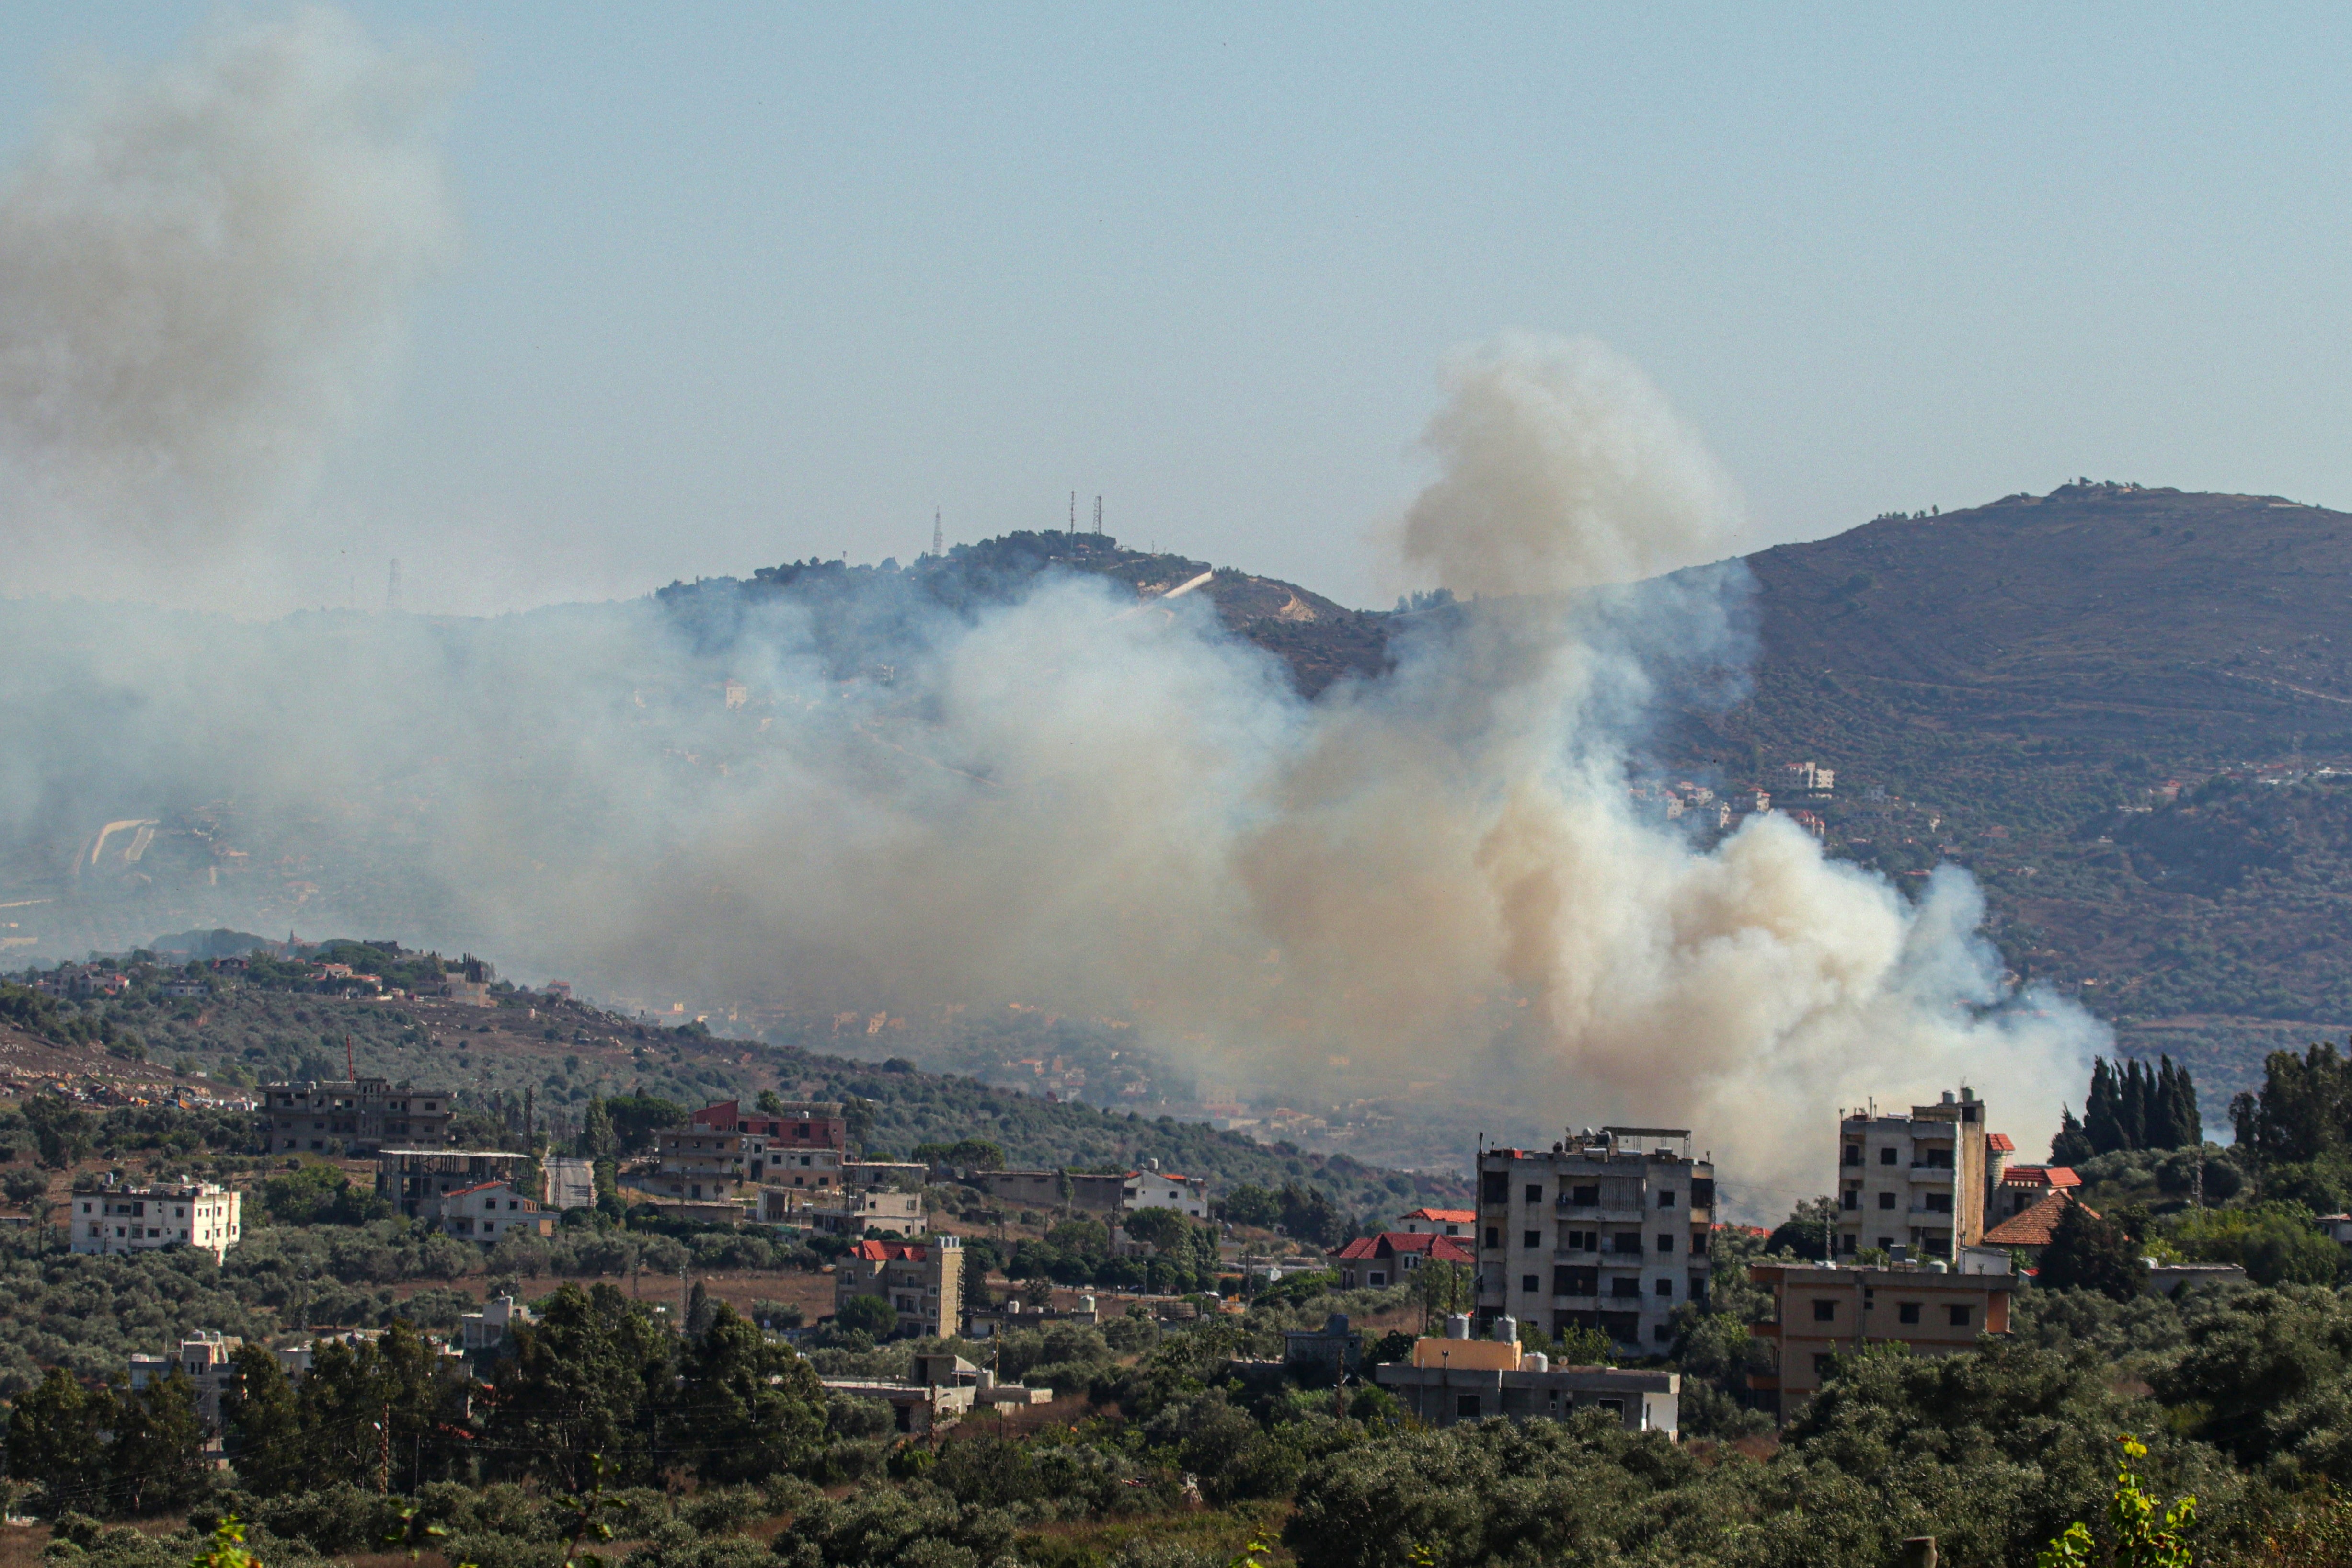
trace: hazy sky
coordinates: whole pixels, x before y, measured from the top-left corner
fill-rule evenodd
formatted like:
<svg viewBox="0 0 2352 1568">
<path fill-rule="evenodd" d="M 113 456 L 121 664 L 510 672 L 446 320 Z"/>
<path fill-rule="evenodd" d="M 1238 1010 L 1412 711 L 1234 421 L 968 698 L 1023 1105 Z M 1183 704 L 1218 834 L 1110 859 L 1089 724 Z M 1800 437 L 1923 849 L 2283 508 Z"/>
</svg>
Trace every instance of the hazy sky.
<svg viewBox="0 0 2352 1568">
<path fill-rule="evenodd" d="M 1917 7 L 805 7 L 356 5 L 379 35 L 436 39 L 470 68 L 446 141 L 467 233 L 457 267 L 417 299 L 402 390 L 370 435 L 341 453 L 317 503 L 312 598 L 381 603 L 385 559 L 402 557 L 412 607 L 480 610 L 607 595 L 814 554 L 908 558 L 927 546 L 935 505 L 950 540 L 1062 522 L 1072 489 L 1120 537 L 1297 580 L 1357 603 L 1394 593 L 1369 537 L 1428 476 L 1414 446 L 1447 351 L 1509 329 L 1596 334 L 1647 369 L 1744 487 L 1758 542 L 1832 533 L 1885 509 L 1962 506 L 2084 475 L 2349 504 L 2346 73 L 2352 16 L 2341 8 Z M 0 59 L 0 148 L 24 146 L 89 61 L 163 58 L 215 13 L 210 5 L 17 3 Z"/>
</svg>

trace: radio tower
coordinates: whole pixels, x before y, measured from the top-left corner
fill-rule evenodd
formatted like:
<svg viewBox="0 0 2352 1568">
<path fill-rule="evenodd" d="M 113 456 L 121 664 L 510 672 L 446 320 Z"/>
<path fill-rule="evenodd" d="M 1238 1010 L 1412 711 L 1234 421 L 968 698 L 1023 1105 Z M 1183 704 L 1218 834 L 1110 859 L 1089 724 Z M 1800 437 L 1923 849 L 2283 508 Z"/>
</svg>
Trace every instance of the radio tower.
<svg viewBox="0 0 2352 1568">
<path fill-rule="evenodd" d="M 1093 534 L 1098 537 L 1102 534 L 1102 498 L 1098 494 L 1095 500 Z"/>
<path fill-rule="evenodd" d="M 1076 513 L 1075 509 L 1076 493 L 1071 491 L 1069 504 L 1069 517 L 1067 532 L 1075 536 L 1075 526 Z"/>
<path fill-rule="evenodd" d="M 943 557 L 943 537 L 940 509 L 935 507 L 934 529 L 931 549 L 931 554 L 935 559 Z"/>
<path fill-rule="evenodd" d="M 390 562 L 385 607 L 388 612 L 396 612 L 400 609 L 401 591 L 401 565 L 398 558 L 393 558 Z"/>
</svg>

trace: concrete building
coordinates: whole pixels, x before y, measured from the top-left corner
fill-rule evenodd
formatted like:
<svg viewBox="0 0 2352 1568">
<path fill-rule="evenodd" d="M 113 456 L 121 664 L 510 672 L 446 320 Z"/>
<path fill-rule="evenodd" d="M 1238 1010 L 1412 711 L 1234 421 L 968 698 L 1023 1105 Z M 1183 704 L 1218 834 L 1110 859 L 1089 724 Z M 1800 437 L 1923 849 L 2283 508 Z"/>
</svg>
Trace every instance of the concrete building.
<svg viewBox="0 0 2352 1568">
<path fill-rule="evenodd" d="M 697 1124 L 682 1128 L 659 1130 L 656 1134 L 656 1170 L 634 1176 L 632 1183 L 659 1197 L 693 1201 L 726 1202 L 734 1199 L 744 1186 L 745 1134 Z"/>
<path fill-rule="evenodd" d="M 1565 1419 L 1582 1410 L 1598 1409 L 1615 1416 L 1630 1431 L 1656 1431 L 1678 1441 L 1679 1373 L 1596 1367 L 1551 1367 L 1546 1356 L 1525 1352 L 1517 1342 L 1517 1322 L 1498 1318 L 1495 1338 L 1470 1339 L 1467 1317 L 1450 1319 L 1447 1336 L 1417 1339 L 1411 1362 L 1379 1365 L 1372 1371 L 1376 1384 L 1395 1393 L 1412 1415 L 1426 1425 L 1441 1427 L 1498 1416 L 1515 1420 Z"/>
<path fill-rule="evenodd" d="M 1052 1169 L 974 1171 L 968 1179 L 991 1197 L 1005 1204 L 1048 1213 L 1066 1209 L 1112 1217 L 1124 1209 L 1129 1173 L 1075 1172 Z"/>
<path fill-rule="evenodd" d="M 1032 1389 L 1019 1384 L 997 1384 L 992 1374 L 950 1354 L 915 1356 L 912 1375 L 907 1382 L 856 1379 L 824 1380 L 824 1386 L 832 1391 L 887 1403 L 893 1408 L 895 1429 L 903 1434 L 922 1435 L 945 1429 L 977 1406 L 1026 1406 L 1051 1402 L 1053 1391 L 1047 1388 Z"/>
<path fill-rule="evenodd" d="M 1359 1371 L 1361 1356 L 1360 1340 L 1345 1314 L 1329 1314 L 1321 1329 L 1285 1330 L 1285 1348 L 1282 1364 L 1291 1370 L 1334 1382 Z"/>
<path fill-rule="evenodd" d="M 1691 1157 L 1689 1130 L 1611 1126 L 1575 1132 L 1547 1152 L 1489 1148 L 1479 1155 L 1476 1314 L 1482 1328 L 1505 1316 L 1538 1322 L 1554 1334 L 1570 1327 L 1600 1330 L 1620 1344 L 1652 1354 L 1673 1341 L 1672 1313 L 1684 1301 L 1705 1302 L 1708 1272 L 1706 1251 L 1716 1197 L 1712 1161 Z"/>
<path fill-rule="evenodd" d="M 530 1155 L 510 1151 L 440 1148 L 392 1147 L 377 1152 L 375 1190 L 406 1218 L 431 1222 L 439 1219 L 439 1200 L 455 1192 L 492 1181 L 519 1185 L 524 1181 L 530 1164 Z"/>
<path fill-rule="evenodd" d="M 923 1243 L 863 1240 L 836 1264 L 835 1312 L 858 1296 L 877 1296 L 890 1304 L 897 1315 L 897 1333 L 934 1335 L 955 1334 L 961 1323 L 963 1256 L 959 1237 L 944 1235 Z"/>
<path fill-rule="evenodd" d="M 218 1432 L 221 1421 L 220 1402 L 222 1392 L 234 1378 L 233 1357 L 245 1343 L 240 1337 L 224 1335 L 215 1331 L 200 1330 L 180 1343 L 176 1354 L 132 1354 L 129 1359 L 129 1385 L 133 1391 L 142 1391 L 176 1369 L 184 1373 L 194 1388 L 199 1414 L 208 1430 Z"/>
<path fill-rule="evenodd" d="M 1328 1266 L 1338 1275 L 1341 1289 L 1377 1289 L 1405 1282 L 1412 1272 L 1426 1262 L 1455 1263 L 1475 1270 L 1477 1260 L 1471 1238 L 1458 1239 L 1425 1232 L 1386 1232 L 1349 1242 L 1326 1255 Z"/>
<path fill-rule="evenodd" d="M 863 1189 L 912 1191 L 928 1182 L 929 1167 L 922 1163 L 882 1161 L 845 1161 L 838 1166 L 838 1185 Z M 786 1175 L 797 1174 L 795 1167 L 786 1166 Z"/>
<path fill-rule="evenodd" d="M 211 1252 L 216 1260 L 241 1240 L 241 1194 L 212 1184 L 194 1183 L 76 1192 L 69 1233 L 72 1252 L 89 1254 L 118 1254 L 187 1246 Z"/>
<path fill-rule="evenodd" d="M 1767 1396 L 1785 1420 L 1817 1392 L 1837 1355 L 1855 1353 L 1873 1343 L 1900 1343 L 1917 1354 L 1948 1354 L 1973 1349 L 1979 1334 L 2008 1333 L 2011 1299 L 2020 1281 L 2013 1273 L 1951 1271 L 1939 1263 L 1864 1268 L 1831 1264 L 1759 1263 L 1750 1266 L 1750 1280 L 1770 1291 L 1776 1308 L 1771 1321 L 1751 1325 L 1750 1333 L 1771 1343 L 1777 1359 L 1774 1372 L 1751 1375 L 1751 1387 Z"/>
<path fill-rule="evenodd" d="M 786 1223 L 801 1224 L 824 1234 L 862 1237 L 870 1229 L 879 1229 L 900 1239 L 924 1235 L 928 1221 L 921 1197 L 909 1192 L 838 1190 L 829 1199 L 792 1208 Z M 761 1218 L 770 1212 L 770 1195 L 791 1196 L 784 1189 L 761 1188 Z"/>
<path fill-rule="evenodd" d="M 381 1078 L 269 1083 L 260 1094 L 269 1152 L 370 1153 L 390 1145 L 415 1147 L 446 1144 L 455 1108 L 448 1091 L 396 1086 Z"/>
<path fill-rule="evenodd" d="M 1956 1246 L 1975 1245 L 1984 1234 L 1989 1197 L 2000 1183 L 2005 1148 L 1989 1146 L 1982 1103 L 1965 1087 L 1957 1095 L 1948 1091 L 1937 1104 L 1912 1106 L 1907 1114 L 1857 1113 L 1841 1118 L 1837 1250 L 1845 1258 L 1870 1248 L 1888 1251 L 1899 1244 L 1913 1257 L 1951 1259 Z"/>
<path fill-rule="evenodd" d="M 467 1354 L 496 1352 L 506 1345 L 513 1331 L 538 1322 L 529 1305 L 518 1302 L 510 1296 L 502 1295 L 486 1302 L 480 1311 L 460 1314 L 460 1348 Z"/>
<path fill-rule="evenodd" d="M 1402 1215 L 1392 1228 L 1395 1231 L 1411 1234 L 1434 1234 L 1451 1238 L 1468 1238 L 1474 1234 L 1476 1219 L 1476 1210 L 1426 1207 L 1419 1207 Z"/>
<path fill-rule="evenodd" d="M 593 1167 L 592 1161 L 570 1156 L 551 1156 L 543 1162 L 543 1205 L 556 1213 L 594 1207 L 596 1199 Z"/>
<path fill-rule="evenodd" d="M 746 1166 L 744 1173 L 750 1180 L 774 1179 L 764 1174 L 779 1156 L 830 1149 L 836 1156 L 846 1153 L 847 1124 L 840 1102 L 786 1102 L 774 1112 L 746 1110 L 737 1100 L 711 1104 L 695 1113 L 690 1120 L 695 1125 L 748 1135 L 758 1140 L 760 1165 Z"/>
<path fill-rule="evenodd" d="M 539 1202 L 502 1182 L 489 1182 L 447 1194 L 439 1199 L 438 1228 L 446 1233 L 488 1246 L 504 1238 L 516 1235 L 546 1237 L 553 1235 L 555 1218 L 541 1209 Z"/>
</svg>

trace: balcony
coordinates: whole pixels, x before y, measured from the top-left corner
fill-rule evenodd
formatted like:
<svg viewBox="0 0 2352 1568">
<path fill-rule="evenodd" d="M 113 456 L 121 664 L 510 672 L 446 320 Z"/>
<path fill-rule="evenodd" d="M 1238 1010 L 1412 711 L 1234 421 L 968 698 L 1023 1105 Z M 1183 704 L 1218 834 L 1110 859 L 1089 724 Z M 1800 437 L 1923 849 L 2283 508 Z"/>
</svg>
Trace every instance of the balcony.
<svg viewBox="0 0 2352 1568">
<path fill-rule="evenodd" d="M 1915 1165 L 1909 1167 L 1909 1180 L 1915 1183 L 1932 1182 L 1949 1185 L 1955 1178 L 1955 1170 L 1949 1166 Z"/>
</svg>

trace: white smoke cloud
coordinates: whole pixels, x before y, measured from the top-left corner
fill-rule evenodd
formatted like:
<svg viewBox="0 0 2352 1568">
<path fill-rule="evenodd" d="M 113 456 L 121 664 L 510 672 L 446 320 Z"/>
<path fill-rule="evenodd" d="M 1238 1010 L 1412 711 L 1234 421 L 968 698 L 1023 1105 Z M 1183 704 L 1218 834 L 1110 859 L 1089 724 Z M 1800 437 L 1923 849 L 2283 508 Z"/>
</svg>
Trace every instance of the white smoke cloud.
<svg viewBox="0 0 2352 1568">
<path fill-rule="evenodd" d="M 1738 498 L 1701 444 L 1639 371 L 1597 343 L 1515 337 L 1462 354 L 1425 439 L 1442 471 L 1405 513 L 1401 556 L 1475 602 L 1413 619 L 1391 674 L 1301 701 L 1273 658 L 1224 634 L 1202 596 L 1148 609 L 1097 580 L 1057 579 L 971 615 L 908 608 L 887 679 L 829 676 L 798 605 L 756 599 L 699 621 L 651 601 L 478 622 L 315 614 L 256 625 L 16 600 L 1 603 L 0 831 L 25 859 L 116 817 L 166 817 L 210 802 L 268 851 L 215 889 L 156 894 L 152 930 L 215 921 L 469 946 L 524 973 L 564 972 L 595 990 L 912 1009 L 1020 999 L 1133 1019 L 1149 1041 L 1219 1076 L 1276 1085 L 1436 1084 L 1448 1103 L 1489 1104 L 1506 1138 L 1610 1120 L 1693 1125 L 1738 1184 L 1769 1194 L 1827 1185 L 1834 1106 L 1972 1083 L 2021 1143 L 2042 1133 L 2096 1034 L 2079 1012 L 2003 998 L 1972 883 L 1946 871 L 1916 904 L 1768 816 L 1708 849 L 1631 810 L 1626 783 L 1661 670 L 1741 658 L 1745 573 L 1735 565 L 1637 581 L 1723 554 L 1738 528 Z M 380 53 L 331 13 L 219 37 L 196 62 L 109 89 L 41 146 L 0 204 L 0 464 L 67 552 L 105 552 L 162 570 L 299 493 L 379 367 L 404 297 L 448 245 L 447 199 L 430 142 L 433 72 Z"/>
<path fill-rule="evenodd" d="M 167 593 L 191 570 L 209 585 L 251 574 L 257 562 L 238 548 L 304 497 L 328 452 L 379 396 L 400 341 L 402 310 L 416 287 L 453 254 L 457 226 L 436 137 L 454 73 L 436 57 L 383 51 L 341 11 L 309 7 L 273 20 L 217 26 L 186 57 L 142 73 L 100 77 L 48 128 L 0 186 L 0 502 L 7 589 Z"/>
</svg>

